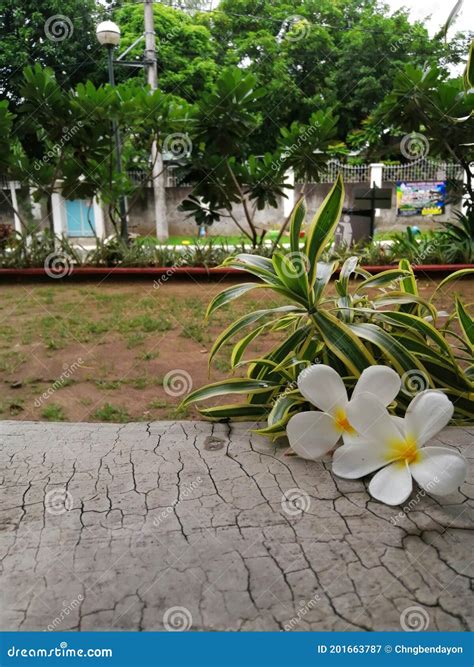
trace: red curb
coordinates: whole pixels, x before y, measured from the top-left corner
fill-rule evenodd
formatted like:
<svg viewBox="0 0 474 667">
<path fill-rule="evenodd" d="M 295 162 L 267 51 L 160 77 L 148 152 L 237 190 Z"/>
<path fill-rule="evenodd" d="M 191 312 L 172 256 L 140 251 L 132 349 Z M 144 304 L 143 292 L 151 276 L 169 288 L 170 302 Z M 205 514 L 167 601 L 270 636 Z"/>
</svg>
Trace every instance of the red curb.
<svg viewBox="0 0 474 667">
<path fill-rule="evenodd" d="M 250 275 L 244 270 L 217 267 L 213 268 L 198 267 L 79 267 L 70 269 L 64 276 L 60 271 L 49 270 L 46 274 L 45 268 L 0 268 L 0 280 L 38 278 L 48 279 L 85 278 L 103 277 L 111 279 L 118 278 L 148 278 L 157 278 L 166 276 L 170 280 L 173 276 L 186 277 L 217 277 Z M 474 264 L 454 264 L 452 265 L 413 265 L 413 269 L 416 275 L 429 274 L 445 274 L 464 269 L 474 269 Z M 388 270 L 397 268 L 397 265 L 368 266 L 361 267 L 370 273 L 375 274 Z"/>
</svg>

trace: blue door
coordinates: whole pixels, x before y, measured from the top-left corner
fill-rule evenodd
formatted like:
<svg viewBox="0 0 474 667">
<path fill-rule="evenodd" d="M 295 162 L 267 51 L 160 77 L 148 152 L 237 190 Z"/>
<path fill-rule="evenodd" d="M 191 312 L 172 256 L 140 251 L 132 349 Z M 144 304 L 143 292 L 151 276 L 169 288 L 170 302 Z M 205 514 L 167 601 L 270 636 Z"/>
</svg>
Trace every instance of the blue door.
<svg viewBox="0 0 474 667">
<path fill-rule="evenodd" d="M 67 235 L 73 237 L 81 237 L 94 236 L 94 232 L 91 228 L 91 224 L 95 231 L 94 211 L 91 203 L 84 200 L 66 200 L 66 207 L 67 229 Z"/>
</svg>

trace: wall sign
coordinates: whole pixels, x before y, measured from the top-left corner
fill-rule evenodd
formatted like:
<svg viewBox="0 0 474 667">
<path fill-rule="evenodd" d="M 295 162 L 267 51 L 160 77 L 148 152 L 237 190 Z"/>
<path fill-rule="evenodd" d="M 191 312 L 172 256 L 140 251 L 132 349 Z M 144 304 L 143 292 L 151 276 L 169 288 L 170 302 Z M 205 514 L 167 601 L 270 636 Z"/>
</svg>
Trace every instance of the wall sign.
<svg viewBox="0 0 474 667">
<path fill-rule="evenodd" d="M 446 188 L 446 181 L 425 181 L 421 182 L 397 181 L 397 215 L 405 217 L 419 215 L 429 216 L 440 215 L 445 212 Z"/>
</svg>

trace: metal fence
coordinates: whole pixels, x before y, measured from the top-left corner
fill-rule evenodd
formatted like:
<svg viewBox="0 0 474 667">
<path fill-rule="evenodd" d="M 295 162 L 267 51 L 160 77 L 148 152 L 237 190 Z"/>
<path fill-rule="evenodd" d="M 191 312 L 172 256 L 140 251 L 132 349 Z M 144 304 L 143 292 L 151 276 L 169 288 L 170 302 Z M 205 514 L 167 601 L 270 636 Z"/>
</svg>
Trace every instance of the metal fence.
<svg viewBox="0 0 474 667">
<path fill-rule="evenodd" d="M 461 166 L 457 163 L 440 162 L 425 157 L 418 160 L 402 165 L 384 165 L 382 181 L 386 182 L 407 181 L 440 180 L 451 179 L 462 180 L 463 171 Z"/>
<path fill-rule="evenodd" d="M 353 165 L 349 165 L 341 163 L 337 160 L 330 160 L 327 165 L 327 169 L 322 176 L 320 182 L 325 183 L 333 183 L 337 177 L 337 176 L 341 171 L 345 183 L 354 183 L 369 182 L 370 178 L 370 164 Z"/>
</svg>

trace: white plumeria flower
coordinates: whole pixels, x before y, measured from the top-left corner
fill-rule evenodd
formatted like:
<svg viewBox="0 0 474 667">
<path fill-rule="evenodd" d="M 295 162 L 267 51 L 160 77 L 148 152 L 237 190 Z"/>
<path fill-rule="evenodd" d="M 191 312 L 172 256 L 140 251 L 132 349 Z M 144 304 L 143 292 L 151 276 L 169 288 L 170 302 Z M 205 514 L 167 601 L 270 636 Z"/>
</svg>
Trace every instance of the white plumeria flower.
<svg viewBox="0 0 474 667">
<path fill-rule="evenodd" d="M 344 446 L 335 452 L 333 460 L 333 472 L 342 478 L 356 479 L 378 470 L 369 484 L 369 492 L 375 498 L 389 505 L 400 505 L 412 494 L 412 477 L 422 489 L 436 495 L 446 495 L 456 490 L 465 479 L 467 466 L 464 457 L 452 448 L 423 445 L 449 423 L 454 411 L 453 403 L 442 393 L 434 390 L 426 390 L 417 395 L 410 403 L 404 419 L 391 417 L 385 407 L 373 396 L 368 394 L 360 395 L 350 403 L 347 409 L 348 417 L 360 434 L 360 444 Z"/>
<path fill-rule="evenodd" d="M 356 429 L 347 415 L 348 406 L 359 396 L 364 393 L 373 393 L 386 407 L 392 402 L 400 391 L 401 379 L 395 371 L 385 366 L 372 366 L 363 371 L 355 387 L 350 402 L 343 380 L 333 368 L 327 365 L 319 364 L 308 367 L 300 374 L 297 382 L 300 393 L 312 404 L 323 412 L 310 411 L 302 412 L 290 418 L 287 427 L 287 434 L 291 447 L 296 454 L 305 459 L 317 459 L 333 449 L 342 436 L 345 444 L 351 444 L 358 441 Z"/>
</svg>

